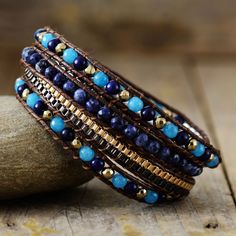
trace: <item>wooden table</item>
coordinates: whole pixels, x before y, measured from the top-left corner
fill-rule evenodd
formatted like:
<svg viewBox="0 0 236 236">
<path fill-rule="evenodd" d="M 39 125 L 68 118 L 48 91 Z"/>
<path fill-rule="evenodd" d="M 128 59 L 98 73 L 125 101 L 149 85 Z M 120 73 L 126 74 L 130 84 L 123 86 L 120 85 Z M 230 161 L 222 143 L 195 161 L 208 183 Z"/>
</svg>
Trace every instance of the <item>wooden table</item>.
<svg viewBox="0 0 236 236">
<path fill-rule="evenodd" d="M 234 136 L 236 131 L 236 58 L 220 58 L 213 57 L 209 58 L 187 57 L 179 58 L 163 56 L 155 57 L 140 56 L 140 54 L 131 56 L 125 55 L 103 58 L 104 62 L 108 64 L 144 88 L 183 111 L 198 124 L 208 131 L 213 143 L 222 149 L 224 162 L 217 170 L 205 169 L 204 173 L 197 179 L 197 183 L 190 196 L 180 202 L 152 207 L 129 199 L 111 190 L 106 185 L 95 179 L 85 185 L 73 190 L 6 202 L 2 202 L 0 206 L 0 235 L 30 235 L 34 236 L 49 235 L 80 235 L 84 236 L 91 235 L 114 235 L 135 236 L 152 235 L 159 236 L 177 235 L 181 236 L 190 235 L 194 236 L 211 235 L 236 235 L 236 213 L 235 209 L 236 171 L 235 148 L 236 144 Z"/>
</svg>

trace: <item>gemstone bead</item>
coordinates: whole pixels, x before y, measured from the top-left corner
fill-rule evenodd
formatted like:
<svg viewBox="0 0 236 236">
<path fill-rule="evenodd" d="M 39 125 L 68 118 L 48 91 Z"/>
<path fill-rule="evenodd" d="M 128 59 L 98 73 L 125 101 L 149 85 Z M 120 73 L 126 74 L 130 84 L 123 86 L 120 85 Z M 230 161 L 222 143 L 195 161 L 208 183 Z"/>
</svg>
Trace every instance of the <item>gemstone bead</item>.
<svg viewBox="0 0 236 236">
<path fill-rule="evenodd" d="M 142 110 L 144 105 L 143 101 L 138 97 L 133 97 L 129 99 L 128 102 L 128 106 L 129 110 L 133 111 L 134 112 L 138 112 Z"/>
<path fill-rule="evenodd" d="M 170 159 L 171 153 L 170 149 L 167 147 L 162 147 L 159 153 L 160 160 L 161 159 L 167 161 Z"/>
<path fill-rule="evenodd" d="M 208 161 L 210 158 L 212 153 L 210 149 L 208 148 L 206 148 L 204 154 L 198 158 L 199 160 L 204 161 Z"/>
<path fill-rule="evenodd" d="M 123 130 L 125 126 L 125 122 L 122 118 L 118 117 L 113 117 L 111 120 L 111 126 L 113 129 L 122 130 Z"/>
<path fill-rule="evenodd" d="M 178 164 L 179 168 L 184 169 L 185 169 L 188 164 L 187 160 L 183 158 L 181 158 L 179 162 L 179 166 Z"/>
<path fill-rule="evenodd" d="M 115 188 L 119 189 L 123 189 L 127 183 L 127 179 L 122 175 L 117 173 L 118 174 L 115 174 L 112 178 L 112 183 Z"/>
<path fill-rule="evenodd" d="M 140 147 L 142 147 L 146 145 L 148 141 L 148 136 L 144 133 L 140 133 L 136 139 L 135 140 L 135 144 Z"/>
<path fill-rule="evenodd" d="M 34 49 L 30 47 L 27 47 L 22 50 L 22 55 L 21 53 L 22 58 L 24 61 L 28 61 L 29 57 L 34 53 L 35 53 L 35 50 Z"/>
<path fill-rule="evenodd" d="M 63 91 L 67 92 L 66 93 L 70 95 L 74 94 L 75 90 L 76 90 L 76 86 L 75 83 L 69 80 L 68 80 L 64 83 L 63 87 Z"/>
<path fill-rule="evenodd" d="M 214 155 L 213 159 L 207 163 L 207 167 L 211 168 L 215 168 L 219 163 L 219 159 L 218 155 Z"/>
<path fill-rule="evenodd" d="M 50 123 L 50 127 L 54 132 L 59 133 L 65 128 L 65 124 L 63 119 L 61 117 L 57 116 L 56 116 L 53 118 L 52 119 Z"/>
<path fill-rule="evenodd" d="M 189 136 L 187 132 L 183 131 L 182 131 L 178 133 L 175 140 L 178 145 L 187 145 L 189 142 Z"/>
<path fill-rule="evenodd" d="M 28 88 L 28 85 L 25 83 L 17 87 L 17 92 L 20 97 L 22 97 L 22 94 L 25 89 Z"/>
<path fill-rule="evenodd" d="M 46 110 L 47 110 L 48 107 L 47 106 L 42 100 L 40 100 L 36 102 L 33 109 L 36 114 L 40 116 L 44 114 L 42 113 Z"/>
<path fill-rule="evenodd" d="M 37 29 L 34 34 L 34 38 L 37 40 L 38 40 L 39 34 L 46 31 L 45 30 L 44 28 L 39 28 L 41 29 Z"/>
<path fill-rule="evenodd" d="M 58 72 L 54 77 L 53 80 L 53 84 L 58 87 L 61 88 L 62 88 L 65 82 L 66 82 L 66 78 L 65 77 L 62 73 Z"/>
<path fill-rule="evenodd" d="M 98 112 L 100 108 L 100 104 L 98 100 L 94 98 L 90 98 L 86 103 L 86 109 L 90 112 L 94 114 L 98 114 L 96 113 Z"/>
<path fill-rule="evenodd" d="M 105 88 L 108 94 L 110 94 L 114 95 L 120 92 L 120 85 L 114 80 L 112 80 L 108 83 L 107 84 Z"/>
<path fill-rule="evenodd" d="M 167 122 L 163 128 L 163 132 L 168 138 L 172 139 L 176 137 L 178 133 L 178 127 L 172 123 L 170 122 L 168 122 L 168 124 Z"/>
<path fill-rule="evenodd" d="M 128 195 L 129 195 L 133 196 L 137 194 L 138 190 L 138 185 L 133 182 L 128 182 L 124 188 L 125 193 Z"/>
<path fill-rule="evenodd" d="M 141 114 L 142 120 L 149 121 L 153 120 L 155 117 L 156 112 L 150 107 L 146 107 L 141 110 Z"/>
<path fill-rule="evenodd" d="M 45 48 L 48 48 L 48 45 L 49 41 L 50 41 L 55 38 L 56 38 L 55 35 L 54 35 L 50 33 L 47 33 L 43 35 L 41 43 Z"/>
<path fill-rule="evenodd" d="M 169 162 L 174 165 L 177 166 L 179 164 L 180 158 L 179 154 L 174 154 L 174 155 L 170 157 Z"/>
<path fill-rule="evenodd" d="M 190 163 L 186 164 L 188 165 L 185 165 L 184 170 L 188 175 L 193 176 L 197 176 L 201 174 L 202 172 L 202 168 L 201 168 Z"/>
<path fill-rule="evenodd" d="M 84 105 L 87 99 L 87 97 L 86 92 L 82 89 L 78 88 L 80 89 L 77 89 L 74 93 L 74 99 L 78 104 L 83 105 Z"/>
<path fill-rule="evenodd" d="M 192 151 L 192 154 L 197 157 L 199 157 L 203 155 L 205 151 L 205 146 L 202 144 L 198 142 L 197 146 L 196 146 L 195 150 Z"/>
<path fill-rule="evenodd" d="M 144 198 L 145 202 L 149 204 L 153 204 L 157 202 L 158 200 L 158 193 L 154 192 L 155 191 L 148 190 L 146 196 Z"/>
<path fill-rule="evenodd" d="M 146 144 L 145 149 L 149 152 L 153 154 L 155 154 L 159 152 L 160 148 L 160 143 L 158 141 L 152 140 L 154 141 L 150 141 Z"/>
<path fill-rule="evenodd" d="M 48 49 L 53 52 L 55 52 L 55 49 L 57 45 L 61 43 L 60 39 L 56 38 L 53 39 L 48 42 Z"/>
<path fill-rule="evenodd" d="M 71 128 L 67 128 L 69 127 L 65 128 L 61 131 L 61 137 L 63 141 L 73 141 L 75 137 L 75 133 L 73 129 Z"/>
<path fill-rule="evenodd" d="M 44 59 L 41 59 L 40 61 L 35 64 L 35 67 L 36 71 L 37 71 L 42 74 L 44 74 L 45 71 L 48 66 L 48 62 Z"/>
<path fill-rule="evenodd" d="M 41 55 L 40 55 L 36 52 L 34 53 L 33 54 L 29 56 L 28 60 L 26 62 L 33 66 L 35 66 L 36 63 L 42 58 Z"/>
<path fill-rule="evenodd" d="M 53 80 L 54 77 L 58 72 L 54 67 L 50 66 L 46 68 L 44 74 L 47 79 L 52 80 Z"/>
<path fill-rule="evenodd" d="M 109 78 L 108 77 L 104 72 L 100 71 L 98 72 L 96 72 L 93 77 L 93 81 L 96 85 L 100 87 L 104 87 L 109 82 Z"/>
<path fill-rule="evenodd" d="M 73 65 L 73 63 L 78 56 L 78 54 L 74 49 L 70 48 L 66 49 L 65 49 L 63 53 L 63 60 L 66 62 L 71 65 L 72 63 Z"/>
<path fill-rule="evenodd" d="M 111 113 L 110 109 L 106 107 L 102 107 L 98 112 L 98 114 L 97 114 L 100 120 L 101 119 L 106 121 L 109 120 L 111 117 Z"/>
<path fill-rule="evenodd" d="M 175 118 L 175 120 L 182 124 L 185 122 L 184 118 L 180 117 L 182 116 L 176 115 Z"/>
<path fill-rule="evenodd" d="M 21 85 L 25 84 L 25 81 L 21 79 L 18 78 L 15 82 L 15 90 L 17 93 L 17 88 Z"/>
<path fill-rule="evenodd" d="M 41 99 L 39 95 L 35 93 L 32 93 L 28 95 L 26 102 L 28 106 L 32 109 L 33 109 L 35 104 L 39 101 L 41 100 Z"/>
<path fill-rule="evenodd" d="M 101 158 L 94 158 L 91 162 L 91 167 L 94 171 L 98 172 L 103 170 L 105 163 Z"/>
<path fill-rule="evenodd" d="M 95 153 L 93 149 L 92 149 L 88 146 L 82 146 L 79 150 L 79 156 L 82 161 L 88 162 L 93 160 L 95 155 Z"/>
<path fill-rule="evenodd" d="M 86 67 L 87 69 L 88 64 L 87 61 L 83 56 L 79 55 L 74 61 L 73 64 L 74 68 L 79 71 L 83 71 Z"/>
<path fill-rule="evenodd" d="M 136 136 L 138 132 L 137 128 L 135 126 L 128 124 L 130 125 L 126 125 L 128 126 L 123 130 L 125 131 L 123 131 L 126 137 L 131 139 L 135 137 L 136 137 Z"/>
</svg>

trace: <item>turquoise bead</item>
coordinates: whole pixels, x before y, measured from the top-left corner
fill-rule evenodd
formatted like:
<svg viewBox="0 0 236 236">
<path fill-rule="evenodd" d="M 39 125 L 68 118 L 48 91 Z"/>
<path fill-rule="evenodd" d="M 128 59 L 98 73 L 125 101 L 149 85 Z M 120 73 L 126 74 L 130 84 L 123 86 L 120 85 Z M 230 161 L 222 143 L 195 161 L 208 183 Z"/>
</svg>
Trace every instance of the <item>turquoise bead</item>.
<svg viewBox="0 0 236 236">
<path fill-rule="evenodd" d="M 48 48 L 48 42 L 57 37 L 54 37 L 56 36 L 50 33 L 46 33 L 45 35 L 44 33 L 41 43 L 45 48 Z"/>
<path fill-rule="evenodd" d="M 205 146 L 203 144 L 199 143 L 198 143 L 195 149 L 195 150 L 192 151 L 192 154 L 197 157 L 199 157 L 203 155 L 205 151 Z"/>
<path fill-rule="evenodd" d="M 158 193 L 157 193 L 153 191 L 149 190 L 148 189 L 147 194 L 144 199 L 146 203 L 151 204 L 153 204 L 157 202 L 158 200 Z"/>
<path fill-rule="evenodd" d="M 95 153 L 93 149 L 92 149 L 88 146 L 82 146 L 79 150 L 79 156 L 82 161 L 84 161 L 88 162 L 93 160 L 95 156 Z"/>
<path fill-rule="evenodd" d="M 59 116 L 55 116 L 51 121 L 50 123 L 50 127 L 54 132 L 59 133 L 65 128 L 65 124 L 64 120 L 60 117 Z"/>
<path fill-rule="evenodd" d="M 112 178 L 112 183 L 115 188 L 119 189 L 123 189 L 127 183 L 127 179 L 122 175 L 117 173 L 118 174 L 115 174 Z"/>
<path fill-rule="evenodd" d="M 128 102 L 128 106 L 129 110 L 133 111 L 134 112 L 138 112 L 142 110 L 144 106 L 144 104 L 142 100 L 138 97 L 133 97 L 131 98 L 130 98 Z"/>
<path fill-rule="evenodd" d="M 78 53 L 73 49 L 71 48 L 67 48 L 69 49 L 65 49 L 63 53 L 63 60 L 69 64 L 73 64 L 74 60 L 78 57 Z"/>
<path fill-rule="evenodd" d="M 28 95 L 26 102 L 28 106 L 32 109 L 33 109 L 36 103 L 41 100 L 41 99 L 39 95 L 35 93 L 32 93 Z"/>
<path fill-rule="evenodd" d="M 104 72 L 100 71 L 96 73 L 95 73 L 93 77 L 93 81 L 97 86 L 102 87 L 103 87 L 109 82 L 109 78 L 108 77 Z"/>
<path fill-rule="evenodd" d="M 17 79 L 15 83 L 15 90 L 17 93 L 17 88 L 21 85 L 25 84 L 25 81 L 21 79 Z"/>
<path fill-rule="evenodd" d="M 211 161 L 207 163 L 207 167 L 212 168 L 216 167 L 219 163 L 219 159 L 218 155 L 214 155 L 214 157 Z"/>
<path fill-rule="evenodd" d="M 177 126 L 170 122 L 168 122 L 168 124 L 167 122 L 163 128 L 163 132 L 167 137 L 171 139 L 176 137 L 178 133 L 179 130 Z"/>
</svg>

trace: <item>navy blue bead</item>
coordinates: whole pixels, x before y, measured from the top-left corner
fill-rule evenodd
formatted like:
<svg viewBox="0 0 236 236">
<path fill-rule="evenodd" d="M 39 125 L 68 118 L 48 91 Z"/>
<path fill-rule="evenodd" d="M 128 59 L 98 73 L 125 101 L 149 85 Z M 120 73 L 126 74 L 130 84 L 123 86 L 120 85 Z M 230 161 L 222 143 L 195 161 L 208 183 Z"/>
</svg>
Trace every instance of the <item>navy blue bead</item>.
<svg viewBox="0 0 236 236">
<path fill-rule="evenodd" d="M 58 72 L 54 67 L 50 66 L 46 68 L 44 74 L 47 79 L 52 80 L 53 80 L 54 77 Z"/>
<path fill-rule="evenodd" d="M 82 89 L 78 88 L 80 89 L 77 89 L 74 93 L 74 99 L 78 104 L 83 105 L 84 105 L 87 99 L 87 97 L 86 92 Z"/>
<path fill-rule="evenodd" d="M 27 63 L 28 63 L 33 66 L 35 66 L 35 65 L 42 57 L 36 52 L 31 55 L 29 57 L 27 61 Z"/>
<path fill-rule="evenodd" d="M 171 155 L 171 152 L 169 148 L 167 147 L 162 147 L 159 153 L 159 157 L 163 160 L 168 161 Z"/>
<path fill-rule="evenodd" d="M 86 59 L 82 56 L 78 56 L 74 61 L 73 64 L 75 69 L 79 71 L 81 71 L 87 68 L 88 64 Z"/>
<path fill-rule="evenodd" d="M 178 165 L 180 160 L 180 158 L 179 154 L 174 154 L 174 155 L 170 157 L 169 162 L 174 165 Z"/>
<path fill-rule="evenodd" d="M 75 137 L 75 133 L 73 129 L 66 127 L 68 128 L 64 128 L 61 132 L 61 139 L 64 141 L 73 141 Z"/>
<path fill-rule="evenodd" d="M 22 54 L 21 55 L 24 61 L 28 62 L 30 56 L 34 53 L 35 53 L 35 50 L 33 48 L 27 47 L 22 50 Z"/>
<path fill-rule="evenodd" d="M 175 115 L 175 120 L 182 124 L 185 122 L 184 118 L 178 115 L 176 117 Z"/>
<path fill-rule="evenodd" d="M 118 93 L 119 93 L 120 89 L 120 85 L 116 82 L 117 81 L 111 80 L 106 86 L 105 88 L 108 93 L 114 95 Z"/>
<path fill-rule="evenodd" d="M 44 28 L 39 28 L 41 29 L 37 29 L 34 34 L 34 38 L 37 40 L 38 40 L 39 34 L 46 31 L 45 30 Z"/>
<path fill-rule="evenodd" d="M 146 121 L 150 121 L 154 119 L 155 117 L 156 112 L 150 107 L 146 107 L 141 110 L 141 115 L 142 119 Z"/>
<path fill-rule="evenodd" d="M 187 132 L 183 131 L 182 131 L 178 133 L 175 139 L 176 143 L 179 145 L 187 145 L 189 142 L 189 136 Z"/>
<path fill-rule="evenodd" d="M 103 170 L 105 164 L 103 160 L 100 158 L 94 158 L 91 162 L 91 167 L 94 171 L 98 172 Z"/>
<path fill-rule="evenodd" d="M 182 158 L 181 158 L 179 162 L 179 165 L 178 166 L 183 169 L 187 167 L 185 166 L 189 164 L 188 163 L 186 159 Z"/>
<path fill-rule="evenodd" d="M 118 117 L 113 117 L 111 120 L 111 127 L 118 130 L 123 130 L 125 126 L 125 122 L 122 118 Z"/>
<path fill-rule="evenodd" d="M 53 52 L 55 52 L 55 49 L 58 44 L 61 43 L 60 39 L 56 38 L 53 39 L 48 42 L 48 46 L 47 44 L 49 50 Z"/>
<path fill-rule="evenodd" d="M 21 98 L 23 91 L 27 88 L 28 88 L 27 84 L 23 84 L 17 87 L 17 93 Z"/>
<path fill-rule="evenodd" d="M 44 114 L 42 113 L 46 110 L 47 110 L 48 107 L 47 106 L 42 100 L 40 100 L 36 102 L 33 109 L 36 114 L 40 116 Z"/>
<path fill-rule="evenodd" d="M 94 98 L 90 98 L 86 103 L 86 109 L 90 112 L 96 114 L 98 113 L 96 112 L 98 112 L 100 108 L 100 104 L 98 100 Z"/>
<path fill-rule="evenodd" d="M 75 90 L 76 90 L 76 86 L 75 83 L 69 80 L 68 80 L 64 83 L 63 87 L 63 91 L 67 92 L 66 93 L 70 95 L 74 94 Z"/>
<path fill-rule="evenodd" d="M 133 182 L 128 182 L 125 187 L 124 190 L 126 194 L 132 196 L 136 195 L 136 193 L 137 193 L 139 189 L 138 190 L 138 185 Z"/>
<path fill-rule="evenodd" d="M 111 113 L 110 109 L 106 107 L 102 107 L 98 112 L 98 117 L 101 119 L 105 121 L 109 120 L 111 117 Z"/>
<path fill-rule="evenodd" d="M 183 167 L 185 168 L 183 168 L 186 173 L 191 176 L 196 176 L 201 174 L 202 172 L 202 168 L 194 165 L 190 163 L 187 164 Z"/>
<path fill-rule="evenodd" d="M 135 140 L 135 144 L 140 147 L 146 146 L 146 145 L 148 141 L 148 136 L 144 133 L 140 133 Z"/>
<path fill-rule="evenodd" d="M 209 148 L 206 148 L 204 154 L 201 156 L 197 158 L 201 161 L 206 161 L 210 159 L 212 152 Z"/>
<path fill-rule="evenodd" d="M 136 136 L 138 132 L 137 128 L 135 126 L 128 124 L 130 125 L 126 125 L 128 126 L 123 130 L 125 131 L 123 131 L 126 137 L 131 139 L 135 137 L 136 137 Z"/>
<path fill-rule="evenodd" d="M 37 71 L 43 75 L 45 71 L 48 66 L 48 63 L 45 59 L 41 59 L 40 61 L 35 64 L 35 67 L 36 71 Z"/>
<path fill-rule="evenodd" d="M 145 149 L 149 152 L 153 154 L 155 154 L 159 152 L 160 148 L 160 143 L 157 141 L 153 140 L 151 141 L 150 141 L 146 144 Z"/>
<path fill-rule="evenodd" d="M 54 76 L 53 80 L 53 84 L 58 87 L 61 88 L 62 88 L 66 80 L 65 76 L 61 73 L 59 72 Z"/>
</svg>

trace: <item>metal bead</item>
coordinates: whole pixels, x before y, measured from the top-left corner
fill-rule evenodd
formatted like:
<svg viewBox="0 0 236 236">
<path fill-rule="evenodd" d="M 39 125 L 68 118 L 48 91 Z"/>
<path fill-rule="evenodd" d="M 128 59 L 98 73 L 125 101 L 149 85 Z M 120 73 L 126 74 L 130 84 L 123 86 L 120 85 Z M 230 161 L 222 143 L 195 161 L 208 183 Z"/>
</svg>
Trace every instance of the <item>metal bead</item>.
<svg viewBox="0 0 236 236">
<path fill-rule="evenodd" d="M 214 158 L 214 154 L 211 154 L 211 155 L 208 161 L 206 162 L 211 162 Z"/>
<path fill-rule="evenodd" d="M 29 89 L 26 88 L 22 93 L 22 96 L 23 100 L 26 100 L 30 92 Z"/>
<path fill-rule="evenodd" d="M 63 43 L 59 43 L 55 48 L 55 52 L 57 53 L 61 53 L 62 51 L 66 49 L 66 45 Z"/>
<path fill-rule="evenodd" d="M 83 71 L 85 71 L 85 73 L 90 74 L 94 74 L 96 71 L 95 67 L 93 65 L 89 64 L 87 68 Z"/>
<path fill-rule="evenodd" d="M 76 138 L 71 142 L 71 146 L 72 144 L 73 148 L 78 149 L 82 146 L 82 144 L 80 140 Z"/>
<path fill-rule="evenodd" d="M 172 116 L 172 112 L 166 108 L 164 108 L 163 111 L 164 112 L 169 116 L 171 117 Z"/>
<path fill-rule="evenodd" d="M 156 127 L 159 128 L 163 128 L 166 123 L 166 119 L 161 117 L 157 117 L 159 118 L 156 118 L 155 123 Z"/>
<path fill-rule="evenodd" d="M 194 139 L 191 139 L 188 145 L 188 150 L 192 150 L 191 151 L 195 150 L 198 144 L 198 141 Z"/>
<path fill-rule="evenodd" d="M 44 110 L 43 117 L 45 120 L 50 120 L 52 117 L 53 116 L 51 111 L 50 110 L 46 110 L 45 112 Z"/>
<path fill-rule="evenodd" d="M 114 171 L 112 169 L 108 168 L 104 169 L 106 170 L 103 170 L 102 174 L 104 178 L 105 177 L 107 179 L 113 178 L 111 177 L 114 175 Z"/>
<path fill-rule="evenodd" d="M 47 32 L 43 32 L 39 34 L 38 38 L 39 42 L 41 42 L 43 37 L 46 33 Z"/>
<path fill-rule="evenodd" d="M 128 100 L 130 98 L 130 94 L 129 91 L 125 90 L 124 90 L 120 92 L 119 97 L 123 100 Z"/>
<path fill-rule="evenodd" d="M 138 199 L 143 199 L 147 194 L 147 190 L 145 189 L 140 189 L 138 193 L 136 195 Z"/>
</svg>

